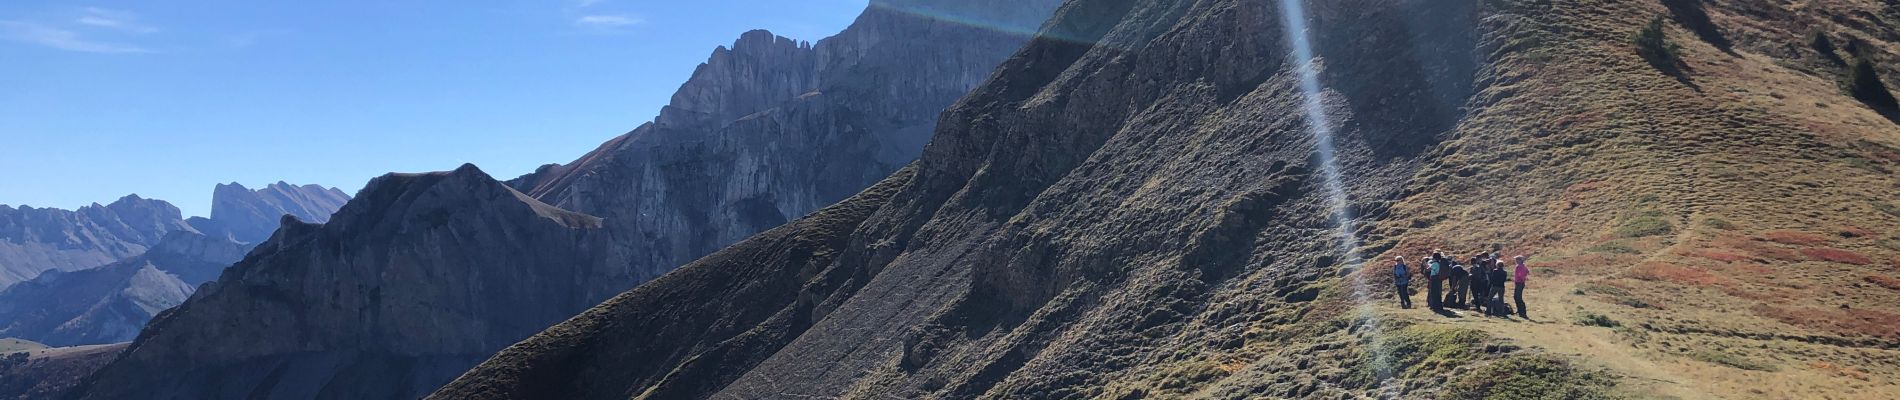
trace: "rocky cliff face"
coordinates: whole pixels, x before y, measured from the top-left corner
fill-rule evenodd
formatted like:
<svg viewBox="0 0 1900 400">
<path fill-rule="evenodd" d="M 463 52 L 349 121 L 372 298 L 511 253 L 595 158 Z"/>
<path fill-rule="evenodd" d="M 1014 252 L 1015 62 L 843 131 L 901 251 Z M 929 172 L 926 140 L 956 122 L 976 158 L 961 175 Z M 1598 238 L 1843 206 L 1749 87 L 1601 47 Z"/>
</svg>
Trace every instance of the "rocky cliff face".
<svg viewBox="0 0 1900 400">
<path fill-rule="evenodd" d="M 995 65 L 1021 45 L 1055 5 L 1055 0 L 1007 2 L 876 1 L 844 32 L 815 44 L 799 43 L 761 31 L 746 32 L 731 48 L 719 48 L 680 89 L 656 119 L 566 165 L 547 167 L 510 183 L 551 205 L 603 217 L 618 239 L 612 257 L 625 260 L 631 269 L 655 276 L 702 255 L 851 195 L 914 159 L 931 132 L 940 112 L 988 75 Z"/>
<path fill-rule="evenodd" d="M 1059 9 L 1039 37 L 945 115 L 919 161 L 857 196 L 707 256 L 509 348 L 435 393 L 431 398 L 1346 398 L 1592 398 L 1624 390 L 1672 395 L 1762 396 L 1762 370 L 1855 371 L 1787 379 L 1802 389 L 1885 398 L 1893 390 L 1856 384 L 1857 376 L 1893 377 L 1893 331 L 1871 321 L 1893 321 L 1895 292 L 1851 281 L 1896 282 L 1876 260 L 1900 258 L 1876 243 L 1900 225 L 1882 193 L 1897 187 L 1894 126 L 1823 80 L 1755 52 L 1799 46 L 1812 26 L 1861 39 L 1888 55 L 1897 21 L 1871 0 L 1789 9 L 1752 2 L 1602 2 L 1359 0 L 1325 2 L 1074 0 Z M 1461 252 L 1493 246 L 1537 255 L 1531 324 L 1391 307 L 1386 264 L 1360 264 L 1440 248 Z M 1668 26 L 1693 68 L 1659 69 L 1638 58 L 1629 35 L 1660 14 Z M 1686 349 L 1788 347 L 1786 366 L 1765 366 Z M 1819 211 L 1786 196 L 1804 183 L 1827 182 L 1835 205 Z M 1691 32 L 1721 20 L 1757 44 L 1730 48 Z M 1843 273 L 1814 281 L 1835 293 L 1774 286 L 1810 267 Z M 1832 236 L 1751 230 L 1875 224 Z M 1597 319 L 1571 324 L 1567 312 L 1641 319 L 1641 326 Z M 1855 354 L 1855 367 L 1837 367 L 1822 354 Z M 1847 247 L 1801 250 L 1764 242 Z M 1312 61 L 1295 57 L 1300 43 L 1311 43 Z M 1702 253 L 1711 242 L 1739 249 Z"/>
<path fill-rule="evenodd" d="M 400 398 L 420 396 L 489 354 L 633 284 L 631 272 L 592 256 L 605 245 L 598 218 L 559 210 L 520 194 L 469 165 L 451 172 L 388 175 L 374 180 L 326 224 L 307 224 L 285 217 L 285 228 L 178 307 L 157 317 L 119 360 L 98 374 L 86 395 L 90 398 Z"/>
<path fill-rule="evenodd" d="M 239 243 L 186 231 L 174 231 L 144 254 L 100 267 L 70 272 L 50 271 L 35 278 L 0 291 L 0 337 L 17 337 L 57 346 L 100 344 L 130 341 L 153 315 L 184 302 L 198 284 L 214 279 L 227 266 L 239 260 L 247 247 Z"/>
<path fill-rule="evenodd" d="M 341 190 L 314 185 L 292 185 L 281 181 L 256 190 L 251 190 L 237 183 L 216 185 L 210 218 L 192 218 L 190 224 L 207 235 L 228 237 L 238 242 L 256 244 L 268 238 L 277 228 L 282 216 L 289 215 L 305 222 L 322 223 L 328 220 L 332 214 L 351 198 Z"/>
<path fill-rule="evenodd" d="M 0 289 L 33 277 L 47 270 L 69 271 L 95 267 L 140 254 L 172 231 L 192 229 L 185 223 L 178 208 L 166 202 L 130 195 L 106 205 L 95 204 L 72 211 L 44 208 L 0 206 Z"/>
</svg>

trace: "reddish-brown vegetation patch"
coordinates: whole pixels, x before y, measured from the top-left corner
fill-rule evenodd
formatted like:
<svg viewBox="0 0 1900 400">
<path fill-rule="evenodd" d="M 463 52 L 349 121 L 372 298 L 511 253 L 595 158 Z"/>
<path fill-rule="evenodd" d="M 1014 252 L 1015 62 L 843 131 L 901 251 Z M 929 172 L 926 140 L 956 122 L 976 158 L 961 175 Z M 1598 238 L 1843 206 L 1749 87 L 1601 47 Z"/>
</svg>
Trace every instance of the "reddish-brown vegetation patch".
<svg viewBox="0 0 1900 400">
<path fill-rule="evenodd" d="M 1717 238 L 1714 242 L 1714 247 L 1725 247 L 1744 251 L 1762 260 L 1795 261 L 1804 261 L 1808 259 L 1794 250 L 1767 242 L 1749 239 L 1743 236 L 1731 235 L 1724 235 Z"/>
<path fill-rule="evenodd" d="M 1792 245 L 1803 246 L 1815 246 L 1828 243 L 1828 239 L 1819 235 L 1806 232 L 1786 230 L 1776 230 L 1765 232 L 1759 236 L 1761 239 L 1773 242 Z"/>
<path fill-rule="evenodd" d="M 1873 310 L 1857 309 L 1830 309 L 1806 307 L 1796 308 L 1769 306 L 1764 304 L 1751 307 L 1751 311 L 1762 316 L 1776 319 L 1787 324 L 1821 330 L 1847 336 L 1869 336 L 1885 338 L 1900 338 L 1900 314 L 1896 314 Z"/>
<path fill-rule="evenodd" d="M 1815 362 L 1810 364 L 1811 367 L 1817 370 L 1825 371 L 1835 375 L 1865 381 L 1870 379 L 1869 375 L 1870 371 L 1861 368 L 1847 367 L 1825 362 Z"/>
<path fill-rule="evenodd" d="M 1707 271 L 1697 268 L 1662 262 L 1645 262 L 1638 265 L 1631 270 L 1631 277 L 1642 280 L 1675 283 L 1690 286 L 1713 286 L 1723 284 L 1725 280 Z"/>
<path fill-rule="evenodd" d="M 1727 263 L 1737 262 L 1749 259 L 1747 255 L 1735 252 L 1717 249 L 1712 249 L 1701 248 L 1683 251 L 1679 254 L 1690 257 L 1702 258 Z"/>
<path fill-rule="evenodd" d="M 1839 263 L 1858 265 L 1867 265 L 1872 264 L 1873 260 L 1865 255 L 1852 251 L 1834 248 L 1808 248 L 1800 250 L 1801 254 L 1811 258 L 1816 259 Z"/>
<path fill-rule="evenodd" d="M 1876 275 L 1869 275 L 1864 277 L 1866 281 L 1889 289 L 1900 290 L 1900 279 L 1886 276 Z"/>
</svg>

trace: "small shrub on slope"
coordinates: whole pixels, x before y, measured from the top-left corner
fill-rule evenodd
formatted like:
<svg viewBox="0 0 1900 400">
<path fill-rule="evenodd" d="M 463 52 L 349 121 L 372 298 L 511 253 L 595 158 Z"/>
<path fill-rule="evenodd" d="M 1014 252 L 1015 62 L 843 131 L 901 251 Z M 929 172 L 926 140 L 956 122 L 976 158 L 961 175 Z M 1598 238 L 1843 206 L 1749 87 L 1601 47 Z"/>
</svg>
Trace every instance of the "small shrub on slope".
<svg viewBox="0 0 1900 400">
<path fill-rule="evenodd" d="M 1673 76 L 1680 74 L 1677 66 L 1680 61 L 1679 54 L 1679 46 L 1668 41 L 1665 29 L 1665 17 L 1658 16 L 1653 19 L 1633 36 L 1632 40 L 1638 54 L 1651 65 L 1661 71 Z"/>
<path fill-rule="evenodd" d="M 1849 73 L 1849 91 L 1852 96 L 1873 108 L 1883 111 L 1891 111 L 1900 110 L 1900 103 L 1880 79 L 1877 72 L 1872 63 L 1864 58 L 1856 58 Z"/>
</svg>

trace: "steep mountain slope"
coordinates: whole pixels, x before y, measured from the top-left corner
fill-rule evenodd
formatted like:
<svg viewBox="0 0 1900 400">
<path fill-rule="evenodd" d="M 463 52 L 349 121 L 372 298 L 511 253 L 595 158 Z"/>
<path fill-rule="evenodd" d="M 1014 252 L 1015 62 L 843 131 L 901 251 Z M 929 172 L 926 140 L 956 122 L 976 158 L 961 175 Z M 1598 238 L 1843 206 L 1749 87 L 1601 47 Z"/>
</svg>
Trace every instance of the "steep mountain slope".
<svg viewBox="0 0 1900 400">
<path fill-rule="evenodd" d="M 731 48 L 719 48 L 677 92 L 656 119 L 566 165 L 547 167 L 510 184 L 554 206 L 603 217 L 617 237 L 614 257 L 628 260 L 629 267 L 655 276 L 722 247 L 854 194 L 914 159 L 929 136 L 940 112 L 968 91 L 1023 42 L 1059 1 L 1055 0 L 1001 1 L 877 0 L 845 31 L 813 44 L 796 42 L 761 31 L 746 32 Z"/>
<path fill-rule="evenodd" d="M 293 185 L 280 181 L 257 190 L 251 190 L 237 183 L 216 185 L 214 192 L 210 218 L 192 218 L 189 222 L 201 231 L 214 236 L 227 236 L 238 242 L 256 244 L 268 238 L 277 228 L 282 216 L 291 215 L 302 221 L 312 223 L 325 223 L 335 211 L 351 198 L 341 190 L 314 185 Z"/>
<path fill-rule="evenodd" d="M 1829 1 L 1790 6 L 1753 1 L 1602 2 L 1365 0 L 1314 2 L 1202 1 L 1072 0 L 1062 7 L 1040 36 L 948 112 L 919 162 L 855 197 L 694 262 L 505 350 L 434 394 L 432 398 L 986 398 L 1305 397 L 1586 398 L 1629 392 L 1685 398 L 1786 396 L 1893 398 L 1899 357 L 1891 328 L 1900 296 L 1892 277 L 1900 267 L 1900 248 L 1881 248 L 1900 228 L 1890 193 L 1900 184 L 1900 128 L 1838 89 L 1839 73 L 1809 68 L 1811 30 L 1858 39 L 1866 58 L 1892 59 L 1900 18 L 1874 1 Z M 1461 254 L 1494 246 L 1535 255 L 1530 322 L 1393 308 L 1385 263 L 1359 264 L 1441 248 Z M 1682 62 L 1658 65 L 1642 60 L 1630 37 L 1658 15 Z M 1313 63 L 1298 58 L 1300 43 L 1312 44 Z M 1318 85 L 1302 84 L 1309 67 Z"/>
<path fill-rule="evenodd" d="M 159 315 L 118 360 L 94 376 L 89 398 L 395 398 L 419 396 L 494 351 L 632 284 L 633 275 L 590 255 L 603 245 L 599 219 L 556 209 L 508 188 L 469 164 L 450 172 L 388 175 L 373 180 L 327 224 L 304 224 L 286 216 L 282 230 L 180 306 Z"/>
<path fill-rule="evenodd" d="M 195 290 L 195 285 L 215 279 L 223 269 L 242 258 L 247 246 L 221 238 L 213 238 L 187 231 L 174 231 L 144 254 L 101 267 L 70 272 L 50 271 L 35 278 L 0 291 L 0 337 L 18 337 L 57 346 L 115 343 L 132 340 L 148 320 L 161 311 L 182 303 Z"/>
<path fill-rule="evenodd" d="M 74 211 L 46 208 L 0 206 L 0 289 L 31 278 L 47 270 L 69 271 L 99 266 L 142 253 L 173 230 L 190 230 L 178 209 L 167 202 L 130 195 L 106 205 L 93 204 Z"/>
</svg>

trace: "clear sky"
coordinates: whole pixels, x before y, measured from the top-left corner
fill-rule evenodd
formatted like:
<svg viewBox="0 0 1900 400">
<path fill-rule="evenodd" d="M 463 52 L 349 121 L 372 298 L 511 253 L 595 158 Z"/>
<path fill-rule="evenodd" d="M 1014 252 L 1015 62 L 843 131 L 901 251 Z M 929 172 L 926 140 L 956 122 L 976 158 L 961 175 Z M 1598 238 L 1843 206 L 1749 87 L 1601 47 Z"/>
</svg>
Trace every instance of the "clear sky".
<svg viewBox="0 0 1900 400">
<path fill-rule="evenodd" d="M 551 162 L 568 162 L 608 139 L 649 120 L 715 46 L 728 45 L 745 30 L 760 29 L 811 42 L 842 30 L 864 7 L 867 0 L 339 0 L 305 1 L 206 0 L 140 1 L 0 0 L 0 204 L 71 209 L 94 202 L 105 203 L 130 193 L 170 201 L 189 215 L 206 215 L 215 183 L 238 182 L 254 188 L 280 180 L 338 187 L 352 193 L 382 173 L 446 170 L 471 161 L 502 180 Z"/>
</svg>

